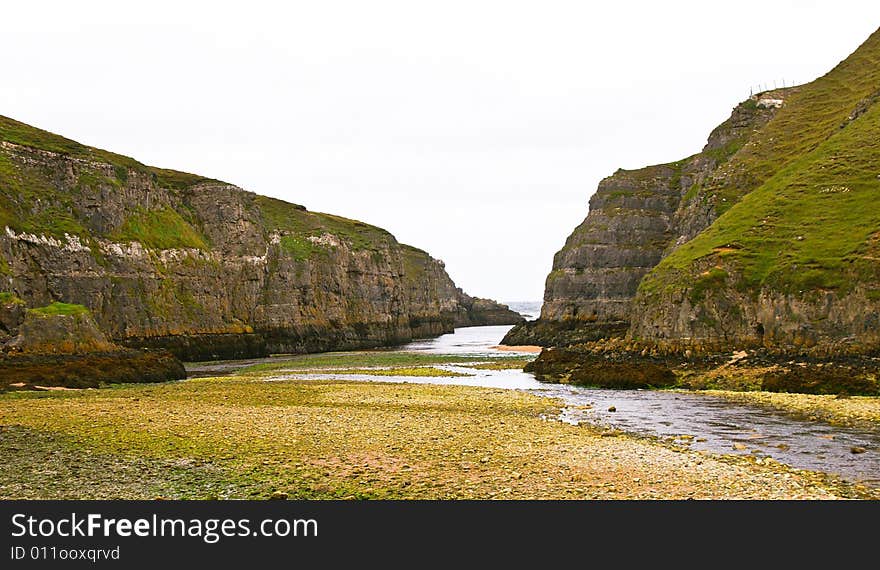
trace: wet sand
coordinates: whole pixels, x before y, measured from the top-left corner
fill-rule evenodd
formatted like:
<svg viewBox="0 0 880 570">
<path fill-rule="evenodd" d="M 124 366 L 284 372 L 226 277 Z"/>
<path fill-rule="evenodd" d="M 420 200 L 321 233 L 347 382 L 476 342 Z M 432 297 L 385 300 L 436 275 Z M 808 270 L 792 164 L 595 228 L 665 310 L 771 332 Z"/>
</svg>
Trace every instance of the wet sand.
<svg viewBox="0 0 880 570">
<path fill-rule="evenodd" d="M 512 346 L 502 345 L 491 346 L 492 349 L 504 352 L 540 353 L 543 347 L 532 345 L 514 345 Z"/>
</svg>

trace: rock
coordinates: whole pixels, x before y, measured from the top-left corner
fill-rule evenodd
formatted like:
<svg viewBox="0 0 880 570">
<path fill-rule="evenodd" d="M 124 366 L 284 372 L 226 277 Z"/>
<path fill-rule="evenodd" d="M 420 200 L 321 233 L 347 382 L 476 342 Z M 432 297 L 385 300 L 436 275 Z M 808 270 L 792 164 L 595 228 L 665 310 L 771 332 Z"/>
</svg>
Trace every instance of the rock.
<svg viewBox="0 0 880 570">
<path fill-rule="evenodd" d="M 142 351 L 126 348 L 110 342 L 96 324 L 90 312 L 83 306 L 54 303 L 45 307 L 27 310 L 17 336 L 5 346 L 5 353 L 0 353 L 0 391 L 10 388 L 25 388 L 51 390 L 82 388 L 92 388 L 108 383 L 143 382 L 158 382 L 186 378 L 186 372 L 182 363 L 167 351 Z"/>
<path fill-rule="evenodd" d="M 269 498 L 271 500 L 287 500 L 289 496 L 288 493 L 279 491 L 273 491 Z"/>
<path fill-rule="evenodd" d="M 27 188 L 11 187 L 9 216 L 17 221 L 0 234 L 3 270 L 17 295 L 0 293 L 0 343 L 5 329 L 11 338 L 21 321 L 21 307 L 4 301 L 16 296 L 34 307 L 57 299 L 87 307 L 108 341 L 134 348 L 168 349 L 184 360 L 208 360 L 387 346 L 452 332 L 455 326 L 522 323 L 523 317 L 495 301 L 471 297 L 458 288 L 446 272 L 444 263 L 419 249 L 399 243 L 389 232 L 362 222 L 308 211 L 304 207 L 248 192 L 234 185 L 194 175 L 148 167 L 126 158 L 87 147 L 4 117 L 0 117 L 0 158 L 8 177 L 29 181 Z M 77 235 L 65 234 L 50 223 L 60 203 Z M 11 131 L 34 143 L 29 146 L 3 136 Z"/>
<path fill-rule="evenodd" d="M 27 310 L 25 317 L 19 328 L 19 334 L 7 344 L 6 348 L 17 352 L 39 354 L 78 354 L 94 352 L 109 352 L 120 350 L 121 347 L 109 341 L 94 320 L 89 310 L 83 306 L 54 303 L 45 307 Z"/>
<path fill-rule="evenodd" d="M 608 409 L 609 412 L 615 412 L 617 411 L 616 407 L 612 405 Z"/>
<path fill-rule="evenodd" d="M 8 334 L 16 334 L 19 326 L 23 322 L 26 312 L 26 303 L 16 295 L 9 293 L 0 293 L 0 331 L 4 331 Z"/>
<path fill-rule="evenodd" d="M 659 388 L 673 386 L 677 379 L 669 366 L 640 356 L 636 353 L 621 353 L 601 347 L 595 346 L 586 350 L 582 347 L 568 347 L 542 351 L 540 355 L 524 369 L 534 373 L 539 381 L 558 382 L 566 376 L 569 383 L 607 388 L 624 389 L 645 388 L 650 387 Z"/>
<path fill-rule="evenodd" d="M 456 313 L 454 324 L 455 328 L 474 326 L 513 325 L 525 322 L 525 317 L 513 311 L 507 306 L 490 299 L 471 297 L 458 288 L 458 303 L 459 307 Z"/>
<path fill-rule="evenodd" d="M 745 450 L 749 448 L 745 445 L 741 443 L 736 442 L 734 443 L 733 444 L 733 449 L 738 450 Z"/>
<path fill-rule="evenodd" d="M 877 167 L 859 151 L 872 143 L 870 136 L 850 137 L 850 125 L 873 123 L 880 99 L 866 67 L 856 64 L 880 52 L 880 35 L 874 33 L 846 61 L 812 83 L 751 96 L 734 108 L 728 120 L 714 128 L 701 152 L 678 161 L 631 170 L 620 169 L 601 181 L 589 201 L 588 213 L 553 258 L 539 320 L 514 327 L 505 342 L 569 348 L 604 339 L 627 339 L 618 349 L 643 359 L 696 358 L 710 350 L 772 349 L 793 356 L 845 359 L 851 356 L 871 357 L 880 351 L 880 274 L 875 270 L 878 225 L 871 209 L 851 208 L 844 195 L 854 191 L 852 171 L 869 172 Z M 804 374 L 787 370 L 767 372 L 760 390 L 861 395 L 880 395 L 875 362 L 847 380 L 842 368 L 811 382 L 814 362 Z M 825 221 L 821 216 L 831 208 L 849 212 L 846 225 Z M 778 120 L 804 125 L 781 144 Z M 816 191 L 774 193 L 766 183 L 772 179 L 778 188 L 794 188 L 806 183 Z M 856 242 L 844 244 L 837 239 L 838 232 L 851 230 Z M 822 261 L 814 260 L 810 242 L 823 244 Z M 838 98 L 834 85 L 861 85 Z M 820 141 L 835 152 L 812 153 Z M 745 197 L 755 197 L 748 208 L 736 207 Z M 866 257 L 857 261 L 851 255 L 855 247 Z M 817 114 L 842 120 L 817 120 Z M 647 345 L 634 352 L 636 340 Z"/>
<path fill-rule="evenodd" d="M 610 336 L 623 336 L 627 331 L 633 306 L 631 302 L 643 277 L 676 243 L 683 243 L 709 225 L 717 214 L 712 207 L 700 201 L 684 202 L 683 198 L 691 184 L 710 175 L 718 164 L 714 158 L 720 149 L 735 142 L 742 143 L 775 114 L 776 108 L 762 109 L 746 102 L 735 108 L 730 119 L 712 132 L 702 153 L 676 163 L 651 166 L 634 170 L 620 169 L 600 182 L 597 190 L 590 198 L 588 215 L 569 237 L 564 247 L 555 255 L 552 270 L 547 279 L 541 316 L 538 320 L 521 326 L 533 331 L 532 343 L 546 346 L 584 342 Z M 567 335 L 558 333 L 560 329 L 570 331 Z"/>
<path fill-rule="evenodd" d="M 851 446 L 850 450 L 852 454 L 861 454 L 866 452 L 868 450 L 864 447 L 858 446 Z"/>
</svg>

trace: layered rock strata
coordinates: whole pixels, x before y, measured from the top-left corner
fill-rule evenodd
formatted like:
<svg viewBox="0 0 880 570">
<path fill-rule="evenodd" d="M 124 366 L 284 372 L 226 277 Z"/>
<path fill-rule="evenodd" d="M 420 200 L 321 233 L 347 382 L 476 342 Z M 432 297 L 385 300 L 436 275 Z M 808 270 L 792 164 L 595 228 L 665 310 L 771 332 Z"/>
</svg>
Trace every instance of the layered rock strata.
<svg viewBox="0 0 880 570">
<path fill-rule="evenodd" d="M 60 301 L 85 305 L 110 340 L 132 347 L 166 348 L 186 360 L 250 357 L 282 352 L 308 352 L 385 346 L 454 331 L 455 324 L 518 323 L 523 317 L 493 302 L 476 302 L 457 288 L 440 262 L 421 250 L 400 243 L 387 231 L 355 220 L 307 211 L 304 207 L 251 193 L 233 185 L 185 173 L 148 167 L 131 159 L 89 147 L 0 116 L 0 258 L 0 291 L 12 292 L 32 307 Z"/>
</svg>

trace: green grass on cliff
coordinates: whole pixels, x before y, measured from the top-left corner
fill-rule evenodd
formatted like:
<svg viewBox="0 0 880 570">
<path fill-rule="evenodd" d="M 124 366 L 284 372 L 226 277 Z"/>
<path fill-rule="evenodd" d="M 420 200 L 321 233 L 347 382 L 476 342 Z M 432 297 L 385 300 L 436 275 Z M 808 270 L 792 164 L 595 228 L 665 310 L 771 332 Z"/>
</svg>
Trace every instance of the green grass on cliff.
<svg viewBox="0 0 880 570">
<path fill-rule="evenodd" d="M 6 305 L 15 304 L 22 305 L 26 303 L 13 293 L 9 292 L 0 292 L 0 304 Z"/>
<path fill-rule="evenodd" d="M 15 144 L 66 155 L 80 159 L 111 164 L 115 167 L 117 179 L 125 180 L 129 169 L 151 174 L 159 185 L 167 188 L 182 189 L 202 182 L 215 180 L 192 174 L 147 166 L 132 158 L 82 144 L 62 136 L 36 128 L 7 117 L 0 116 L 0 139 Z"/>
<path fill-rule="evenodd" d="M 740 275 L 739 286 L 752 291 L 765 287 L 788 292 L 837 289 L 846 290 L 858 282 L 877 279 L 880 250 L 876 242 L 880 232 L 880 108 L 872 94 L 880 93 L 880 32 L 876 33 L 854 54 L 827 75 L 796 90 L 773 120 L 726 165 L 746 174 L 731 176 L 731 180 L 746 181 L 745 186 L 729 187 L 731 207 L 707 229 L 663 260 L 643 281 L 639 291 L 650 294 L 664 287 L 687 285 L 693 278 L 698 260 L 713 256 L 718 265 L 731 267 Z M 762 181 L 739 201 L 734 192 L 748 191 L 748 180 Z"/>
<path fill-rule="evenodd" d="M 280 240 L 280 244 L 283 251 L 298 261 L 304 261 L 308 259 L 315 253 L 324 251 L 317 247 L 303 235 L 283 235 Z"/>
<path fill-rule="evenodd" d="M 66 234 L 83 236 L 87 233 L 84 227 L 71 213 L 71 197 L 52 186 L 52 182 L 35 167 L 19 165 L 5 150 L 0 149 L 0 225 L 10 227 L 16 231 L 62 237 Z M 36 203 L 43 203 L 44 207 L 36 211 L 31 206 Z"/>
<path fill-rule="evenodd" d="M 65 234 L 88 238 L 97 232 L 87 226 L 88 222 L 75 207 L 75 196 L 88 192 L 95 194 L 99 189 L 114 191 L 121 189 L 133 171 L 152 178 L 158 186 L 178 190 L 203 182 L 213 180 L 201 176 L 146 166 L 131 158 L 81 144 L 61 136 L 0 116 L 0 140 L 23 146 L 64 155 L 87 162 L 78 165 L 76 183 L 65 182 L 43 167 L 21 161 L 12 149 L 0 149 L 0 227 L 8 226 L 17 231 L 63 238 Z M 123 241 L 138 241 L 151 248 L 207 247 L 204 237 L 176 211 L 167 207 L 151 211 L 141 210 L 134 213 L 109 237 Z M 107 175 L 100 167 L 90 163 L 103 163 L 113 166 L 112 175 Z"/>
<path fill-rule="evenodd" d="M 83 161 L 76 168 L 76 183 L 65 181 L 39 165 L 33 165 L 19 159 L 14 149 L 0 149 L 0 227 L 8 226 L 17 231 L 63 238 L 66 233 L 88 239 L 98 234 L 91 222 L 76 206 L 75 195 L 122 189 L 134 173 L 150 177 L 157 186 L 174 191 L 183 190 L 198 184 L 218 181 L 198 175 L 147 166 L 131 158 L 94 148 L 0 115 L 0 141 L 67 156 Z M 313 243 L 309 238 L 330 234 L 357 251 L 380 251 L 397 240 L 387 231 L 365 223 L 330 214 L 309 212 L 304 207 L 264 196 L 256 196 L 256 203 L 261 211 L 266 231 L 283 231 L 281 249 L 301 262 L 316 253 L 325 253 L 333 244 Z M 125 242 L 137 241 L 149 248 L 193 248 L 206 249 L 210 246 L 184 207 L 162 208 L 132 212 L 120 227 L 102 236 Z M 92 163 L 110 164 L 113 172 L 106 169 Z"/>
<path fill-rule="evenodd" d="M 310 212 L 301 206 L 266 196 L 257 195 L 255 199 L 262 214 L 266 229 L 270 231 L 278 230 L 289 233 L 290 238 L 286 243 L 282 240 L 282 246 L 296 257 L 308 256 L 320 247 L 308 241 L 307 237 L 318 237 L 324 234 L 330 234 L 349 244 L 355 250 L 377 250 L 382 244 L 395 243 L 394 237 L 386 230 L 355 220 L 329 214 Z"/>
<path fill-rule="evenodd" d="M 155 180 L 159 186 L 166 188 L 181 190 L 205 182 L 221 182 L 214 179 L 208 178 L 198 175 L 167 169 L 163 169 L 155 167 L 148 167 L 148 169 L 153 175 Z"/>
<path fill-rule="evenodd" d="M 129 216 L 117 232 L 111 236 L 114 240 L 127 242 L 137 241 L 146 247 L 159 249 L 186 248 L 209 249 L 205 239 L 173 209 L 167 207 L 157 210 L 140 210 Z"/>
<path fill-rule="evenodd" d="M 413 284 L 424 280 L 427 272 L 430 258 L 429 254 L 415 247 L 404 245 L 401 250 L 404 267 L 404 278 L 408 284 Z"/>
<path fill-rule="evenodd" d="M 739 149 L 722 171 L 717 184 L 708 186 L 707 191 L 716 194 L 716 207 L 720 214 L 733 206 L 745 195 L 766 182 L 782 169 L 808 154 L 839 132 L 842 126 L 849 122 L 852 114 L 878 96 L 880 85 L 880 29 L 867 39 L 855 52 L 824 76 L 808 84 L 785 91 L 785 103 L 770 122 L 749 138 L 748 143 Z"/>
<path fill-rule="evenodd" d="M 121 155 L 87 146 L 59 135 L 39 129 L 4 116 L 0 116 L 0 140 L 51 152 L 63 154 L 87 160 L 98 161 L 135 169 L 145 169 L 146 167 L 134 159 Z"/>
<path fill-rule="evenodd" d="M 58 302 L 54 302 L 49 305 L 28 310 L 29 313 L 42 317 L 59 316 L 68 316 L 89 314 L 89 310 L 83 305 Z"/>
</svg>

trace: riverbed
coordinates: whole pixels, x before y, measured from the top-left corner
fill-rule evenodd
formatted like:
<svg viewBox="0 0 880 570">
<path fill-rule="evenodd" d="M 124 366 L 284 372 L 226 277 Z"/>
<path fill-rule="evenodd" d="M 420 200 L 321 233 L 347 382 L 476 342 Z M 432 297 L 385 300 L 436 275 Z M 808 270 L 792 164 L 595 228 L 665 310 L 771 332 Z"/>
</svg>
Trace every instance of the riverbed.
<svg viewBox="0 0 880 570">
<path fill-rule="evenodd" d="M 732 402 L 724 398 L 698 392 L 643 390 L 609 390 L 538 382 L 532 374 L 516 370 L 493 370 L 477 368 L 466 363 L 440 364 L 439 368 L 468 375 L 452 377 L 379 376 L 367 374 L 297 373 L 281 373 L 275 378 L 302 378 L 461 385 L 521 390 L 561 400 L 565 404 L 560 420 L 574 424 L 586 422 L 637 434 L 663 438 L 696 450 L 718 453 L 768 457 L 797 469 L 826 472 L 873 488 L 880 488 L 880 429 L 859 429 L 835 426 L 822 422 L 802 419 L 768 408 Z M 510 327 L 505 326 L 459 328 L 453 333 L 396 347 L 395 351 L 481 357 L 511 355 L 494 348 Z M 194 375 L 231 373 L 243 366 L 270 360 L 264 359 L 258 361 L 190 364 L 186 367 Z"/>
</svg>

